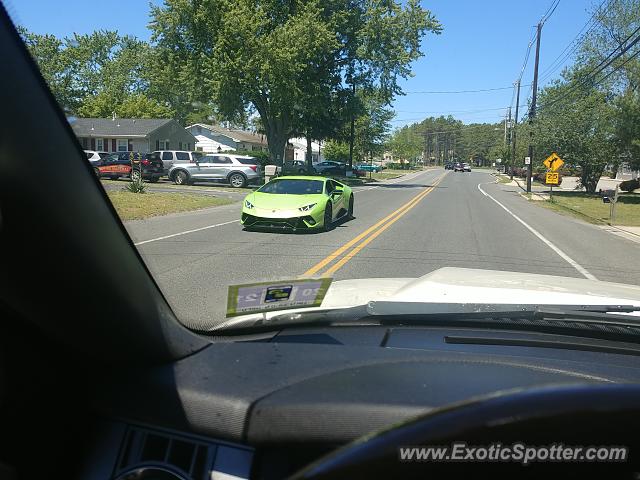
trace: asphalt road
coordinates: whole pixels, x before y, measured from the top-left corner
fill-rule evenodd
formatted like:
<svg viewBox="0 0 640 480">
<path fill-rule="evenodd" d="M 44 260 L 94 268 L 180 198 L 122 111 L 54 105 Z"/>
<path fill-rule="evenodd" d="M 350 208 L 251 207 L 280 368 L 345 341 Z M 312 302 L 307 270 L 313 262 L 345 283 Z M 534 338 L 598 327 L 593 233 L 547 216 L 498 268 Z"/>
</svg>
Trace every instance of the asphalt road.
<svg viewBox="0 0 640 480">
<path fill-rule="evenodd" d="M 495 183 L 495 178 L 487 172 L 455 173 L 438 168 L 408 175 L 375 187 L 355 187 L 355 219 L 341 224 L 329 233 L 300 234 L 247 232 L 238 224 L 240 203 L 215 208 L 127 223 L 127 229 L 180 320 L 193 325 L 222 320 L 226 303 L 227 286 L 231 284 L 292 278 L 302 275 L 330 275 L 337 279 L 379 277 L 418 277 L 441 267 L 450 266 L 572 276 L 640 285 L 640 244 L 604 231 L 598 227 L 539 207 L 521 197 L 519 188 Z"/>
</svg>

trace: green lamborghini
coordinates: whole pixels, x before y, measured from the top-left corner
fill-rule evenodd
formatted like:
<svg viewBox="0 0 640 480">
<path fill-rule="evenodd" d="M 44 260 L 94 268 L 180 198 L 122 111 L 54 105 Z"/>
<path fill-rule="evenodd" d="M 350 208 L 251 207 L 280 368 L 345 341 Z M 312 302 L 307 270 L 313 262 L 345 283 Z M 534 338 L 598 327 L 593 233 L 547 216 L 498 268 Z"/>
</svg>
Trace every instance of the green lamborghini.
<svg viewBox="0 0 640 480">
<path fill-rule="evenodd" d="M 301 230 L 330 230 L 336 221 L 343 218 L 351 218 L 353 214 L 354 200 L 351 188 L 333 179 L 317 176 L 285 176 L 273 179 L 254 192 L 246 196 L 243 203 L 241 222 L 245 229 L 278 229 Z"/>
</svg>

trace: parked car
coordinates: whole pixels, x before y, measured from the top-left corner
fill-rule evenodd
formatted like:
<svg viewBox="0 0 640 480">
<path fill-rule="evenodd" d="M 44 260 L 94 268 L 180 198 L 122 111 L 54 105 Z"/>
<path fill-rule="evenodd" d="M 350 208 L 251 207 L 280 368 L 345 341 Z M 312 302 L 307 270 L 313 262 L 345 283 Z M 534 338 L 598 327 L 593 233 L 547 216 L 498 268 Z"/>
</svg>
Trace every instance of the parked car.
<svg viewBox="0 0 640 480">
<path fill-rule="evenodd" d="M 254 157 L 228 154 L 218 154 L 214 155 L 207 155 L 200 158 L 194 163 L 178 163 L 173 165 L 170 169 L 168 173 L 169 178 L 176 184 L 190 184 L 200 181 L 212 181 L 227 182 L 233 187 L 237 188 L 244 187 L 250 183 L 259 181 L 262 177 L 262 171 L 259 160 Z"/>
<path fill-rule="evenodd" d="M 91 150 L 84 150 L 88 160 L 93 163 L 96 162 L 109 155 L 108 152 L 95 151 Z"/>
<path fill-rule="evenodd" d="M 163 173 L 163 165 L 157 153 L 144 153 L 128 151 L 130 152 L 118 152 L 110 153 L 101 160 L 93 164 L 97 177 L 108 177 L 114 181 L 121 177 L 128 177 L 134 180 L 142 178 L 156 183 Z"/>
<path fill-rule="evenodd" d="M 381 171 L 382 170 L 382 166 L 374 164 L 360 164 L 355 166 L 355 168 L 366 172 L 372 172 L 377 173 Z"/>
<path fill-rule="evenodd" d="M 302 174 L 307 172 L 307 166 L 305 161 L 299 160 L 292 160 L 290 161 L 285 161 L 284 169 L 287 174 L 292 173 L 298 173 Z"/>
<path fill-rule="evenodd" d="M 346 164 L 344 163 L 333 161 L 325 161 L 314 164 L 314 168 L 315 172 L 320 174 L 324 173 L 333 174 L 339 173 L 344 174 L 346 166 Z"/>
<path fill-rule="evenodd" d="M 159 154 L 164 167 L 164 173 L 167 174 L 170 169 L 174 164 L 181 163 L 194 163 L 204 156 L 203 152 L 186 151 L 178 150 L 159 150 L 152 152 Z"/>
</svg>

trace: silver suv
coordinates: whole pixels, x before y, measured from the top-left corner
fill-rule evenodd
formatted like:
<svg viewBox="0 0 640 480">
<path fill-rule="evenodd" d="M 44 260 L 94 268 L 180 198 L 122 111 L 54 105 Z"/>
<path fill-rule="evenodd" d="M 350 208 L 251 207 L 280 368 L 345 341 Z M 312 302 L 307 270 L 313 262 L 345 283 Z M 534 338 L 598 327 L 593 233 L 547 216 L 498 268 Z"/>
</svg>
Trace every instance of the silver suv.
<svg viewBox="0 0 640 480">
<path fill-rule="evenodd" d="M 152 152 L 159 154 L 164 166 L 164 172 L 166 175 L 174 164 L 189 163 L 194 163 L 205 155 L 201 152 L 186 151 L 166 150 L 159 150 Z"/>
<path fill-rule="evenodd" d="M 168 173 L 169 178 L 177 184 L 191 184 L 195 182 L 206 181 L 218 181 L 227 182 L 233 187 L 239 188 L 244 187 L 250 183 L 258 181 L 262 178 L 262 170 L 258 161 L 255 157 L 227 154 L 216 154 L 201 157 L 196 163 L 186 163 L 174 164 L 170 169 Z"/>
</svg>

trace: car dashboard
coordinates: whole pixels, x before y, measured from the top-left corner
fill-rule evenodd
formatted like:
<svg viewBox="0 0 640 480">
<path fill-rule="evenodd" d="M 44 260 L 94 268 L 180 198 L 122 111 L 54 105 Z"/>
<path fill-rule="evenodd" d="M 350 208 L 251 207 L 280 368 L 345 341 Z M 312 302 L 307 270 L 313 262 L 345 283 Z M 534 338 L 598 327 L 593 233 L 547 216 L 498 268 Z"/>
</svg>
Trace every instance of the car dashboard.
<svg viewBox="0 0 640 480">
<path fill-rule="evenodd" d="M 519 331 L 426 327 L 375 327 L 371 326 L 287 330 L 240 339 L 218 338 L 207 348 L 174 364 L 107 377 L 94 386 L 92 410 L 98 415 L 95 445 L 82 473 L 81 478 L 143 478 L 148 469 L 161 469 L 183 479 L 285 478 L 319 457 L 362 436 L 440 407 L 496 392 L 550 385 L 586 383 L 637 382 L 640 376 L 637 359 L 640 345 L 582 337 Z"/>
</svg>

